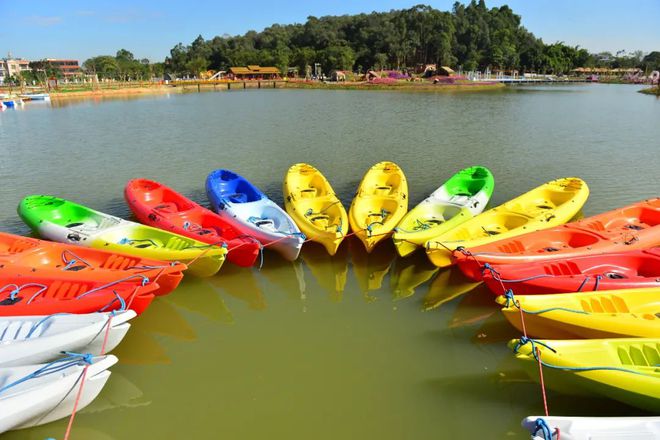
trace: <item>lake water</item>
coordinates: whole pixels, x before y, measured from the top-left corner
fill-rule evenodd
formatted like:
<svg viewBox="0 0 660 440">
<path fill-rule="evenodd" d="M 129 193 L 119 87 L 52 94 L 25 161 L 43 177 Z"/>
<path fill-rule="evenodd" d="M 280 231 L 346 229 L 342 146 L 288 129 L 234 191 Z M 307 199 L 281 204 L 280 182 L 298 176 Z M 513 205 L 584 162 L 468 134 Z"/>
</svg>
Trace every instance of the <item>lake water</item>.
<svg viewBox="0 0 660 440">
<path fill-rule="evenodd" d="M 76 417 L 71 439 L 185 438 L 272 439 L 328 439 L 527 438 L 518 423 L 524 416 L 543 413 L 539 386 L 526 378 L 504 343 L 519 334 L 506 323 L 484 288 L 469 284 L 456 272 L 435 270 L 421 253 L 405 259 L 396 258 L 392 246 L 381 246 L 369 257 L 356 241 L 349 240 L 332 259 L 316 244 L 306 245 L 300 260 L 291 264 L 267 252 L 262 269 L 239 269 L 228 264 L 212 279 L 187 278 L 177 291 L 157 301 L 137 320 L 116 354 L 120 359 L 105 390 L 96 401 Z M 660 99 L 635 93 L 635 86 L 587 85 L 509 88 L 504 91 L 437 94 L 389 92 L 293 90 L 252 90 L 43 105 L 36 103 L 0 114 L 0 228 L 11 233 L 29 233 L 14 212 L 21 197 L 34 193 L 55 194 L 122 217 L 130 215 L 122 196 L 123 186 L 130 178 L 143 177 L 160 181 L 205 204 L 204 179 L 213 168 L 229 168 L 245 175 L 281 204 L 283 175 L 293 162 L 310 162 L 324 172 L 347 207 L 363 173 L 375 162 L 392 159 L 403 167 L 409 182 L 411 204 L 421 200 L 458 169 L 479 163 L 492 169 L 497 182 L 492 204 L 499 204 L 546 181 L 563 176 L 579 176 L 588 182 L 592 195 L 583 212 L 590 215 L 658 194 L 658 156 L 660 149 Z M 549 408 L 553 415 L 626 415 L 641 412 L 614 402 L 549 393 Z M 67 423 L 63 421 L 5 435 L 7 439 L 61 438 Z"/>
</svg>

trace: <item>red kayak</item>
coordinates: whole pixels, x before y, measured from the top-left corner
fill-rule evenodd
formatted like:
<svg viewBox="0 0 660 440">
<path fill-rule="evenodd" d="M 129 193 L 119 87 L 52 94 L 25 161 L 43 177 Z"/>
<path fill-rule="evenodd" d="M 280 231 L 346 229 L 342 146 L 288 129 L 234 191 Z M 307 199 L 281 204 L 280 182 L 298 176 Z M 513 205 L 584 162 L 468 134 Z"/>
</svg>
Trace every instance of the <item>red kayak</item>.
<svg viewBox="0 0 660 440">
<path fill-rule="evenodd" d="M 154 298 L 153 292 L 159 288 L 158 283 L 150 282 L 144 284 L 138 279 L 108 283 L 96 281 L 75 281 L 59 278 L 43 276 L 34 276 L 28 272 L 10 276 L 0 275 L 0 316 L 43 315 L 48 315 L 56 313 L 73 313 L 77 314 L 132 309 L 139 315 L 145 310 Z"/>
<path fill-rule="evenodd" d="M 660 245 L 660 197 L 635 203 L 625 207 L 603 213 L 561 226 L 529 233 L 456 252 L 454 256 L 464 274 L 475 280 L 481 280 L 482 268 L 486 263 L 499 266 L 506 264 L 526 264 L 560 258 L 565 259 L 596 254 L 648 249 Z"/>
<path fill-rule="evenodd" d="M 601 254 L 536 262 L 528 264 L 498 265 L 486 268 L 482 279 L 494 294 L 500 295 L 510 288 L 517 295 L 544 294 L 555 293 L 660 287 L 660 247 L 647 250 L 639 250 L 616 253 Z"/>
<path fill-rule="evenodd" d="M 32 275 L 64 280 L 107 283 L 129 278 L 134 280 L 144 276 L 150 281 L 156 281 L 158 288 L 151 293 L 158 296 L 164 295 L 174 290 L 180 283 L 186 266 L 180 262 L 174 264 L 118 253 L 66 244 L 51 242 L 0 232 L 0 277 L 9 277 L 27 272 Z"/>
<path fill-rule="evenodd" d="M 223 243 L 227 245 L 227 259 L 237 265 L 245 267 L 253 266 L 260 251 L 260 244 L 256 239 L 241 233 L 225 220 L 212 211 L 203 207 L 168 187 L 157 182 L 144 179 L 135 179 L 128 182 L 125 188 L 125 198 L 130 208 L 139 221 L 145 224 L 198 240 L 210 244 L 218 245 Z"/>
</svg>

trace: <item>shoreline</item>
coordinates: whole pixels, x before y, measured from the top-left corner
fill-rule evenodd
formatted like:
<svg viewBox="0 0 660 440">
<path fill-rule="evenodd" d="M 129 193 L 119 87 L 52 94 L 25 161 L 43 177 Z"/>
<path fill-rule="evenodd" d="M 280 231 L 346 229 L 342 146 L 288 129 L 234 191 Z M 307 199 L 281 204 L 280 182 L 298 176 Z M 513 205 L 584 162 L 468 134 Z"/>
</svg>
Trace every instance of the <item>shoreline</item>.
<svg viewBox="0 0 660 440">
<path fill-rule="evenodd" d="M 65 91 L 54 91 L 49 93 L 52 100 L 59 100 L 89 98 L 122 97 L 133 97 L 166 94 L 176 94 L 206 91 L 226 91 L 247 89 L 268 88 L 273 87 L 260 87 L 256 80 L 254 83 L 246 82 L 246 87 L 242 87 L 243 82 L 236 82 L 234 87 L 230 89 L 219 86 L 227 84 L 202 83 L 194 85 L 177 84 L 149 86 L 123 87 L 93 90 Z M 437 84 L 403 83 L 393 84 L 347 83 L 333 83 L 288 81 L 279 83 L 273 88 L 284 89 L 344 90 L 398 91 L 433 92 L 464 91 L 479 91 L 500 90 L 507 86 L 502 83 Z M 263 80 L 262 84 L 268 82 Z"/>
<path fill-rule="evenodd" d="M 145 87 L 133 87 L 106 89 L 56 92 L 49 92 L 51 100 L 62 100 L 80 98 L 111 97 L 132 97 L 176 93 L 180 93 L 183 91 L 171 86 L 162 86 Z"/>
<path fill-rule="evenodd" d="M 62 101 L 72 99 L 81 99 L 135 97 L 174 94 L 190 93 L 208 91 L 225 91 L 264 88 L 311 90 L 345 90 L 414 92 L 427 93 L 450 92 L 477 92 L 502 90 L 506 88 L 506 84 L 498 82 L 439 84 L 412 82 L 401 82 L 393 84 L 376 84 L 364 82 L 348 82 L 286 81 L 278 82 L 274 87 L 266 86 L 271 81 L 253 82 L 248 81 L 244 82 L 215 82 L 188 84 L 165 84 L 126 86 L 119 85 L 111 88 L 54 91 L 50 93 L 51 100 Z M 650 95 L 658 95 L 657 87 L 640 90 L 639 92 Z"/>
<path fill-rule="evenodd" d="M 356 82 L 334 83 L 291 81 L 286 83 L 284 88 L 297 89 L 336 90 L 355 90 L 378 91 L 403 91 L 426 92 L 470 91 L 487 91 L 504 89 L 506 85 L 498 82 L 482 83 L 446 84 L 418 83 L 413 82 L 407 83 L 385 84 L 375 84 L 363 82 Z"/>
<path fill-rule="evenodd" d="M 639 90 L 639 93 L 660 97 L 660 85 L 658 86 Z"/>
</svg>

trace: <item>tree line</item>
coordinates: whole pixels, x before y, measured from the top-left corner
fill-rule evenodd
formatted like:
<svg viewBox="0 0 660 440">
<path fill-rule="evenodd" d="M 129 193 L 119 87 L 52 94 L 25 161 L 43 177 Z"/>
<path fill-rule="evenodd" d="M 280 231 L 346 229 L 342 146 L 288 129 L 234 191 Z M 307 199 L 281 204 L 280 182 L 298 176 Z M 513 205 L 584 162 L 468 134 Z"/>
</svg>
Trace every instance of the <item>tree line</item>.
<svg viewBox="0 0 660 440">
<path fill-rule="evenodd" d="M 320 63 L 325 73 L 337 69 L 363 72 L 369 69 L 403 69 L 425 64 L 446 65 L 471 70 L 497 69 L 544 73 L 564 73 L 574 68 L 599 66 L 618 67 L 638 67 L 644 63 L 640 53 L 615 56 L 607 53 L 591 54 L 585 49 L 560 42 L 546 44 L 521 25 L 521 18 L 506 5 L 489 9 L 483 0 L 473 0 L 466 5 L 456 1 L 451 11 L 441 11 L 425 4 L 406 9 L 345 16 L 309 17 L 304 24 L 273 25 L 260 32 L 251 31 L 239 36 L 220 35 L 206 41 L 200 34 L 190 45 L 176 44 L 165 61 L 165 70 L 177 75 L 195 75 L 207 69 L 225 70 L 232 66 L 243 66 L 253 64 L 278 66 L 283 73 L 291 66 L 303 74 L 307 66 Z M 654 65 L 648 68 L 658 67 L 657 57 Z"/>
<path fill-rule="evenodd" d="M 660 51 L 643 56 L 642 52 L 590 54 L 586 49 L 559 42 L 546 44 L 521 25 L 521 18 L 506 5 L 489 9 L 483 0 L 472 0 L 467 4 L 455 3 L 451 11 L 441 11 L 425 4 L 407 9 L 339 16 L 309 17 L 305 23 L 285 25 L 275 24 L 259 32 L 251 31 L 235 36 L 223 35 L 207 40 L 200 35 L 186 47 L 181 42 L 173 47 L 164 62 L 151 63 L 146 59 L 137 59 L 129 50 L 121 49 L 114 55 L 101 55 L 85 60 L 81 68 L 85 73 L 97 75 L 99 79 L 142 80 L 163 76 L 166 72 L 176 76 L 196 76 L 207 70 L 226 70 L 230 67 L 255 64 L 278 67 L 283 73 L 292 67 L 304 75 L 308 67 L 319 63 L 326 74 L 335 69 L 363 72 L 372 69 L 405 69 L 427 64 L 446 65 L 466 71 L 484 69 L 559 74 L 578 67 L 640 67 L 647 72 L 660 69 Z M 23 73 L 23 81 L 42 82 L 48 77 L 61 77 L 61 72 L 43 60 L 30 63 L 31 70 Z"/>
</svg>

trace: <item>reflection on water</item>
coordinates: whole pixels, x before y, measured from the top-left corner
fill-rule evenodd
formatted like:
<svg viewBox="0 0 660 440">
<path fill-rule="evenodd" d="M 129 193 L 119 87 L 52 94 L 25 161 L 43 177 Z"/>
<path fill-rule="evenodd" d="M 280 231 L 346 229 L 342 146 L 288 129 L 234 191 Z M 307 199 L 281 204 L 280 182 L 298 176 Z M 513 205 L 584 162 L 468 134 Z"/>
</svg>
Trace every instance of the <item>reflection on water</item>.
<svg viewBox="0 0 660 440">
<path fill-rule="evenodd" d="M 482 284 L 477 287 L 461 298 L 456 307 L 453 314 L 449 325 L 453 328 L 457 327 L 468 326 L 481 322 L 500 310 L 501 307 L 495 301 L 495 297 L 486 286 Z"/>
<path fill-rule="evenodd" d="M 202 279 L 191 277 L 185 277 L 180 285 L 176 290 L 165 297 L 156 299 L 167 301 L 180 308 L 201 315 L 210 320 L 223 324 L 233 324 L 234 320 L 231 312 L 220 295 L 215 287 L 209 279 Z"/>
<path fill-rule="evenodd" d="M 278 292 L 284 292 L 289 299 L 296 301 L 305 300 L 306 283 L 305 283 L 303 263 L 300 258 L 292 262 L 284 259 L 274 252 L 267 251 L 264 256 L 267 258 L 267 268 L 258 272 L 268 286 L 275 286 Z"/>
<path fill-rule="evenodd" d="M 142 330 L 148 333 L 153 333 L 166 336 L 185 341 L 192 341 L 196 339 L 196 335 L 194 330 L 182 316 L 178 309 L 170 302 L 157 298 L 141 316 L 139 320 L 133 320 L 131 325 L 138 326 Z"/>
<path fill-rule="evenodd" d="M 467 293 L 476 287 L 479 283 L 473 282 L 464 276 L 458 268 L 454 266 L 440 271 L 430 284 L 429 290 L 423 301 L 423 310 L 432 310 L 446 303 L 459 296 Z"/>
<path fill-rule="evenodd" d="M 398 258 L 395 262 L 390 275 L 390 285 L 394 299 L 403 299 L 409 297 L 415 293 L 415 289 L 431 279 L 435 273 L 440 270 L 430 262 L 424 253 L 418 251 L 405 258 Z"/>
<path fill-rule="evenodd" d="M 355 236 L 349 237 L 349 248 L 351 256 L 353 272 L 357 279 L 360 290 L 363 294 L 365 299 L 369 302 L 376 300 L 376 296 L 369 294 L 369 292 L 380 290 L 382 286 L 384 277 L 387 275 L 396 256 L 396 252 L 393 243 L 389 240 L 380 244 L 374 252 L 368 253 L 361 242 Z"/>
<path fill-rule="evenodd" d="M 510 339 L 518 338 L 522 335 L 518 330 L 511 326 L 502 313 L 496 312 L 486 319 L 478 329 L 471 339 L 472 343 L 485 344 L 506 344 Z"/>
<path fill-rule="evenodd" d="M 144 394 L 140 388 L 119 371 L 119 367 L 111 369 L 112 374 L 110 379 L 97 399 L 96 399 L 83 411 L 86 413 L 96 413 L 123 408 L 133 408 L 150 405 L 152 401 L 145 398 Z"/>
<path fill-rule="evenodd" d="M 310 241 L 303 248 L 300 255 L 305 265 L 309 270 L 315 280 L 321 288 L 327 292 L 333 302 L 340 302 L 346 285 L 348 268 L 348 252 L 347 243 L 342 243 L 334 256 L 330 256 L 322 246 Z"/>
<path fill-rule="evenodd" d="M 239 300 L 245 302 L 250 309 L 255 310 L 262 310 L 266 308 L 266 299 L 259 286 L 254 274 L 255 269 L 239 267 L 231 264 L 227 264 L 222 268 L 223 276 L 209 277 L 208 282 L 217 288 L 216 290 L 228 296 Z"/>
<path fill-rule="evenodd" d="M 131 329 L 118 347 L 112 353 L 121 359 L 122 364 L 133 365 L 171 364 L 171 360 L 162 344 L 153 334 L 149 333 L 132 323 Z"/>
</svg>

